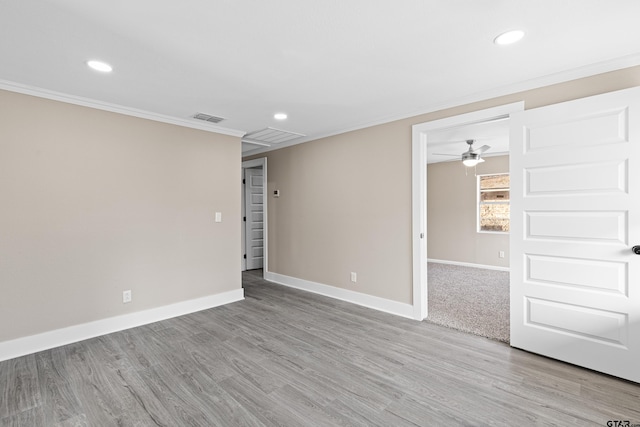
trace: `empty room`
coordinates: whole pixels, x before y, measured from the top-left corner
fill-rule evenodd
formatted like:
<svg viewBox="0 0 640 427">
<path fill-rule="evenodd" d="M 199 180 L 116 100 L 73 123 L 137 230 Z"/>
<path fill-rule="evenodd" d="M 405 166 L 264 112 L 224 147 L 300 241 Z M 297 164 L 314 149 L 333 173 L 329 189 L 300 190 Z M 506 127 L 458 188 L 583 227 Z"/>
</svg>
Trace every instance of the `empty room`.
<svg viewBox="0 0 640 427">
<path fill-rule="evenodd" d="M 396 1 L 155 1 L 5 0 L 0 7 L 0 426 L 239 426 L 640 425 L 640 142 L 640 3 L 634 0 Z"/>
</svg>

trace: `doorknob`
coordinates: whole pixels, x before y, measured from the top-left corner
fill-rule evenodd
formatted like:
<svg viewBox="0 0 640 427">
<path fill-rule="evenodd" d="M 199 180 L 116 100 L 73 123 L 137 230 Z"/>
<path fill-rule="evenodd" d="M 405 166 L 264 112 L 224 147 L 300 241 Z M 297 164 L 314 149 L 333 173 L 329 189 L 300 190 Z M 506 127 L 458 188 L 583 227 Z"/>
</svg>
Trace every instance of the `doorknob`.
<svg viewBox="0 0 640 427">
<path fill-rule="evenodd" d="M 640 245 L 635 245 L 637 246 L 632 247 L 632 251 L 637 255 L 640 255 Z"/>
</svg>

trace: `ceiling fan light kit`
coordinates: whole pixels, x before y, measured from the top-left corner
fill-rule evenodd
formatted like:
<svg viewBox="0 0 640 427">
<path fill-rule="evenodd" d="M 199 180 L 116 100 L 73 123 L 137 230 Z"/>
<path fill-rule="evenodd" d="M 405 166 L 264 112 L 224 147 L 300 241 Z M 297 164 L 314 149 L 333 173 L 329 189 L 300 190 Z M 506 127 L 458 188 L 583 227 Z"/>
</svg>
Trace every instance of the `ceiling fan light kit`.
<svg viewBox="0 0 640 427">
<path fill-rule="evenodd" d="M 473 167 L 480 163 L 484 162 L 484 159 L 481 158 L 479 154 L 475 153 L 471 153 L 467 152 L 462 155 L 462 163 L 467 167 Z"/>
<path fill-rule="evenodd" d="M 491 146 L 485 145 L 477 149 L 473 149 L 473 143 L 476 141 L 473 139 L 469 139 L 465 141 L 469 145 L 469 149 L 465 152 L 461 154 L 462 162 L 466 167 L 474 167 L 478 164 L 485 161 L 481 158 L 481 154 L 491 148 L 489 147 Z"/>
</svg>

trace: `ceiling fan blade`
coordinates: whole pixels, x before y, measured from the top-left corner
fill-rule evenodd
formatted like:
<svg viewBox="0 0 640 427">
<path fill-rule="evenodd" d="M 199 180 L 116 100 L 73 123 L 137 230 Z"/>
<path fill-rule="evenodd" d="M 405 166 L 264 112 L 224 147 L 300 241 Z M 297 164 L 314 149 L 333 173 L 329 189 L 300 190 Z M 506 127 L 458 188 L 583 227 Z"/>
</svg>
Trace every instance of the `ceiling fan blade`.
<svg viewBox="0 0 640 427">
<path fill-rule="evenodd" d="M 460 155 L 458 154 L 453 154 L 437 153 L 431 153 L 432 155 L 447 156 L 456 157 L 460 157 Z"/>
<path fill-rule="evenodd" d="M 491 147 L 487 145 L 484 145 L 476 149 L 470 151 L 476 154 L 481 154 L 490 149 Z"/>
</svg>

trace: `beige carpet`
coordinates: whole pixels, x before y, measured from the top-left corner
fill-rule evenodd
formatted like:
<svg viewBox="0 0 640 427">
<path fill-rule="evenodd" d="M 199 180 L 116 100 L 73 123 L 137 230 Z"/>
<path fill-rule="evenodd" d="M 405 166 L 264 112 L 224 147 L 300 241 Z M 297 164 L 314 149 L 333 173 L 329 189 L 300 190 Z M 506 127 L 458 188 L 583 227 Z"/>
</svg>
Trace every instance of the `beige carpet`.
<svg viewBox="0 0 640 427">
<path fill-rule="evenodd" d="M 504 342 L 509 342 L 509 273 L 500 271 L 436 263 L 428 263 L 428 315 L 427 320 L 437 324 Z"/>
</svg>

